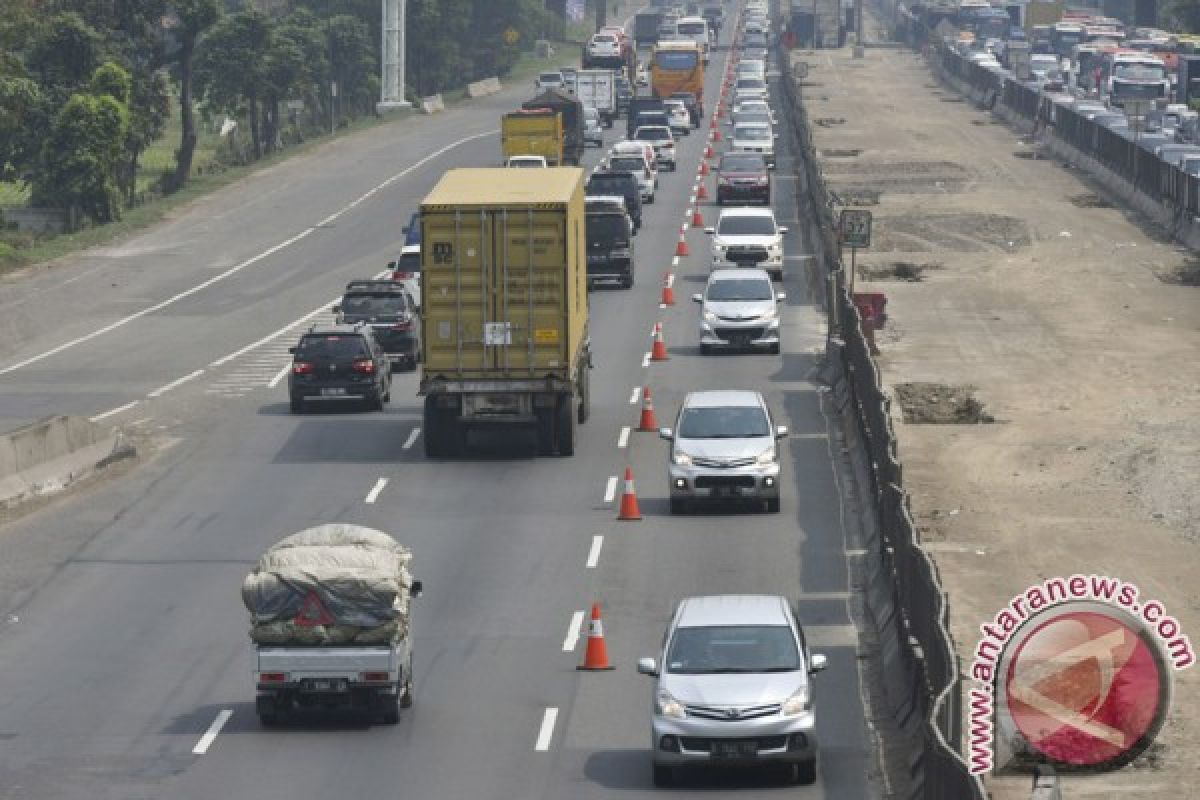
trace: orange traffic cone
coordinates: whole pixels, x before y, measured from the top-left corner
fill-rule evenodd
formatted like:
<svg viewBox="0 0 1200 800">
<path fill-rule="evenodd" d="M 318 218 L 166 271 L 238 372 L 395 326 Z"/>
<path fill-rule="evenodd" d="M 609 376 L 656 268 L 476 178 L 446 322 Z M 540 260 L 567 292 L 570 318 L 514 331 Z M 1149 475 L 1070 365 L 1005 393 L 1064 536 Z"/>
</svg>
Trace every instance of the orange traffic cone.
<svg viewBox="0 0 1200 800">
<path fill-rule="evenodd" d="M 704 221 L 700 207 L 697 205 L 694 210 L 691 221 L 692 227 L 700 228 L 704 227 Z M 701 199 L 708 197 L 704 190 L 704 185 L 701 184 L 697 197 Z"/>
<path fill-rule="evenodd" d="M 654 410 L 652 397 L 649 386 L 645 386 L 642 393 L 643 401 L 638 431 L 645 432 L 656 432 L 659 428 Z"/>
<path fill-rule="evenodd" d="M 683 231 L 681 231 L 676 250 L 675 255 L 681 257 L 689 256 L 691 254 Z"/>
<path fill-rule="evenodd" d="M 706 146 L 705 154 L 705 158 L 714 158 L 714 152 L 711 144 Z"/>
<path fill-rule="evenodd" d="M 651 361 L 664 361 L 669 359 L 663 338 L 662 327 L 662 323 L 656 323 L 654 337 L 651 354 Z"/>
<path fill-rule="evenodd" d="M 670 273 L 665 273 L 664 278 L 660 303 L 666 306 L 670 306 L 675 304 L 673 289 L 673 280 Z"/>
<path fill-rule="evenodd" d="M 715 119 L 714 122 L 714 128 L 712 131 L 712 141 L 721 141 L 722 137 L 719 128 L 715 128 Z"/>
<path fill-rule="evenodd" d="M 599 603 L 594 603 L 591 610 L 591 618 L 588 629 L 586 650 L 583 664 L 577 667 L 578 670 L 595 671 L 603 671 L 616 669 L 610 664 L 604 637 Z"/>
<path fill-rule="evenodd" d="M 627 521 L 642 520 L 637 500 L 632 469 L 627 466 L 624 477 L 624 486 L 619 508 L 618 520 Z"/>
<path fill-rule="evenodd" d="M 710 171 L 707 161 L 702 160 L 699 171 L 699 175 L 703 177 L 708 175 Z"/>
<path fill-rule="evenodd" d="M 698 189 L 697 194 L 697 198 L 702 200 L 704 199 L 708 199 L 709 196 L 707 192 L 705 184 L 701 182 Z M 697 214 L 699 214 L 699 210 L 697 208 Z"/>
</svg>

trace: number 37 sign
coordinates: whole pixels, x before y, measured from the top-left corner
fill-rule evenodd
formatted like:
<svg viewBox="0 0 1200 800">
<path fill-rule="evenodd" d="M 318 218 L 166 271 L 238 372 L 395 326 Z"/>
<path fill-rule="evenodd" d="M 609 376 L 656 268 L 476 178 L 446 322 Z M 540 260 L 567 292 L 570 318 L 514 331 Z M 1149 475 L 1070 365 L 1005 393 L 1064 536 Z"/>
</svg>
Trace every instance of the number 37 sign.
<svg viewBox="0 0 1200 800">
<path fill-rule="evenodd" d="M 871 236 L 872 214 L 869 210 L 855 209 L 846 209 L 841 211 L 838 225 L 841 244 L 853 248 L 866 248 L 870 246 Z"/>
</svg>

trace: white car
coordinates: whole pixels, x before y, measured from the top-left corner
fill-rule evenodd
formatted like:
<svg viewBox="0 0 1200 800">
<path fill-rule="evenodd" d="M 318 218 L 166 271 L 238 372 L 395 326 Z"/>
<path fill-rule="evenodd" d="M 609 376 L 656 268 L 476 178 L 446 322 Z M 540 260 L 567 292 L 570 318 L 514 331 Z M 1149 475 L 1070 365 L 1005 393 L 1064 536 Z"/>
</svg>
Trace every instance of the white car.
<svg viewBox="0 0 1200 800">
<path fill-rule="evenodd" d="M 774 354 L 780 353 L 780 341 L 778 304 L 786 299 L 785 293 L 774 291 L 769 274 L 761 269 L 724 269 L 711 271 L 704 293 L 693 295 L 693 300 L 701 305 L 701 318 L 699 326 L 700 348 L 701 354 L 707 354 L 718 348 L 741 349 L 765 349 Z"/>
<path fill-rule="evenodd" d="M 671 130 L 673 134 L 682 135 L 688 135 L 692 127 L 691 116 L 686 106 L 682 100 L 672 99 L 667 99 L 664 102 L 668 110 L 668 117 Z"/>
<path fill-rule="evenodd" d="M 602 58 L 621 57 L 621 44 L 617 36 L 609 33 L 596 33 L 590 40 L 587 46 L 587 54 L 589 58 Z"/>
<path fill-rule="evenodd" d="M 648 163 L 644 154 L 639 152 L 627 152 L 623 153 L 613 153 L 603 164 L 604 170 L 616 172 L 628 172 L 633 174 L 638 184 L 643 203 L 648 204 L 654 202 L 657 180 Z"/>
<path fill-rule="evenodd" d="M 552 88 L 557 89 L 565 89 L 565 83 L 563 74 L 559 71 L 547 71 L 539 74 L 535 80 L 535 86 L 538 91 Z"/>
<path fill-rule="evenodd" d="M 651 142 L 635 140 L 626 140 L 615 143 L 609 152 L 613 155 L 631 153 L 643 155 L 653 175 L 655 185 L 657 189 L 660 168 L 655 147 Z"/>
<path fill-rule="evenodd" d="M 596 108 L 585 106 L 583 110 L 584 127 L 583 136 L 585 145 L 603 146 L 603 132 L 600 114 Z"/>
<path fill-rule="evenodd" d="M 671 130 L 668 126 L 653 125 L 651 126 L 639 126 L 634 133 L 634 140 L 651 143 L 655 151 L 656 158 L 663 167 L 673 172 L 677 169 L 675 140 Z"/>
<path fill-rule="evenodd" d="M 518 155 L 509 157 L 506 163 L 506 167 L 513 168 L 547 168 L 548 164 L 544 156 L 536 155 Z"/>
<path fill-rule="evenodd" d="M 395 261 L 391 262 L 387 265 L 391 271 L 390 279 L 401 283 L 412 297 L 414 302 L 419 308 L 421 301 L 420 277 L 421 273 L 421 244 L 407 244 L 402 248 L 400 257 Z"/>
<path fill-rule="evenodd" d="M 764 61 L 758 60 L 740 60 L 736 67 L 736 77 L 758 77 L 765 80 L 766 74 L 766 66 Z"/>
<path fill-rule="evenodd" d="M 749 99 L 757 98 L 766 101 L 768 96 L 768 89 L 766 81 L 762 78 L 755 76 L 742 76 L 737 78 L 734 88 L 735 101 L 742 98 Z"/>
<path fill-rule="evenodd" d="M 768 208 L 737 207 L 723 210 L 715 227 L 706 228 L 706 233 L 712 235 L 712 269 L 735 267 L 764 269 L 777 280 L 781 280 L 783 273 L 783 235 L 788 229 L 777 225 L 773 211 Z"/>
<path fill-rule="evenodd" d="M 768 114 L 774 123 L 775 117 L 767 101 L 760 99 L 748 99 L 735 103 L 730 111 L 733 116 L 747 112 L 755 112 Z"/>
<path fill-rule="evenodd" d="M 761 154 L 769 167 L 774 167 L 776 162 L 774 143 L 775 136 L 770 125 L 762 122 L 746 122 L 735 124 L 730 145 L 731 152 L 744 152 Z"/>
</svg>

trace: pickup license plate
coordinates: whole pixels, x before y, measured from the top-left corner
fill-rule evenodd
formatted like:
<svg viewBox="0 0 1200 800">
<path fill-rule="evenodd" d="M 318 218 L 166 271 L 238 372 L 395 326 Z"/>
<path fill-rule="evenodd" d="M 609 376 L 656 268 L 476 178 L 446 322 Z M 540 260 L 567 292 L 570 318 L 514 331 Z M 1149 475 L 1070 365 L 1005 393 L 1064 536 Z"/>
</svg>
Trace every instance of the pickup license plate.
<svg viewBox="0 0 1200 800">
<path fill-rule="evenodd" d="M 302 682 L 302 686 L 305 691 L 327 693 L 333 693 L 344 692 L 346 689 L 346 683 L 344 679 L 307 679 Z"/>
<path fill-rule="evenodd" d="M 336 387 L 334 388 L 323 388 L 321 391 L 322 396 L 344 396 L 346 392 L 345 388 Z"/>
<path fill-rule="evenodd" d="M 757 753 L 756 743 L 752 741 L 715 741 L 713 748 L 713 755 L 717 758 L 742 758 L 755 757 Z"/>
<path fill-rule="evenodd" d="M 732 337 L 734 345 L 743 346 L 749 346 L 753 340 L 751 335 L 747 334 L 737 334 Z"/>
</svg>

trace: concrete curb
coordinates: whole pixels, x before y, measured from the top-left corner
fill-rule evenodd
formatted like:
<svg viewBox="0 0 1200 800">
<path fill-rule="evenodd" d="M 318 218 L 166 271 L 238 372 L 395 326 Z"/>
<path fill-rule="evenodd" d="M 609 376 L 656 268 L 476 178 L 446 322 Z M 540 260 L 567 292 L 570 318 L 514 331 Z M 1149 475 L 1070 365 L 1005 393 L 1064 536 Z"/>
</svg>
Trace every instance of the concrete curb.
<svg viewBox="0 0 1200 800">
<path fill-rule="evenodd" d="M 476 82 L 468 83 L 466 88 L 467 96 L 471 98 L 478 98 L 501 92 L 502 86 L 498 77 L 491 77 Z"/>
<path fill-rule="evenodd" d="M 0 507 L 10 508 L 34 498 L 58 492 L 101 469 L 119 461 L 135 457 L 138 451 L 117 432 L 79 417 L 55 416 L 0 435 Z"/>
<path fill-rule="evenodd" d="M 426 114 L 432 114 L 445 111 L 445 106 L 441 94 L 436 94 L 431 96 L 422 98 L 420 102 L 422 112 Z"/>
</svg>

